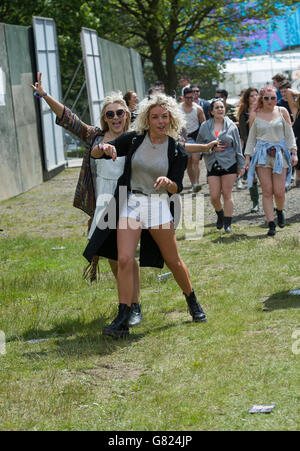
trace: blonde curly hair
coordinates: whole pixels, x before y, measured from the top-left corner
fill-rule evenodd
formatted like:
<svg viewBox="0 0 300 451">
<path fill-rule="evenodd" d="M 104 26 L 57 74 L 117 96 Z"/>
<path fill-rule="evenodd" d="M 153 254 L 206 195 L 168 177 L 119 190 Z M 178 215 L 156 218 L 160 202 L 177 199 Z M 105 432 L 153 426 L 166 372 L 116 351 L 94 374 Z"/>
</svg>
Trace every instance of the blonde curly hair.
<svg viewBox="0 0 300 451">
<path fill-rule="evenodd" d="M 113 92 L 111 93 L 103 99 L 101 103 L 101 107 L 100 124 L 102 132 L 106 133 L 109 129 L 107 121 L 105 119 L 105 115 L 107 106 L 108 106 L 115 103 L 120 104 L 121 107 L 127 112 L 127 116 L 125 124 L 124 132 L 129 130 L 130 126 L 131 114 L 121 92 L 117 92 Z"/>
<path fill-rule="evenodd" d="M 178 104 L 174 98 L 161 93 L 157 93 L 159 94 L 154 95 L 149 98 L 146 98 L 141 101 L 138 108 L 137 117 L 133 124 L 133 129 L 138 133 L 136 134 L 142 135 L 145 131 L 149 130 L 149 114 L 151 109 L 157 106 L 161 107 L 168 111 L 170 118 L 170 123 L 167 131 L 167 135 L 177 140 L 179 139 L 180 133 L 185 126 L 186 123 L 184 115 L 181 111 Z"/>
</svg>

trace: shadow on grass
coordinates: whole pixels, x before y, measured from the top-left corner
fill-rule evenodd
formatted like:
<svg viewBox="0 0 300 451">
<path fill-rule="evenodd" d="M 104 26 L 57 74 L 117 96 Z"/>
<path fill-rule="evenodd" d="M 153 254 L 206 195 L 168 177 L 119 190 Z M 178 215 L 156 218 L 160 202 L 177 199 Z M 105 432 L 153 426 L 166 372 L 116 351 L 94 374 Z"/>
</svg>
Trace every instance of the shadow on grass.
<svg viewBox="0 0 300 451">
<path fill-rule="evenodd" d="M 246 240 L 250 241 L 251 240 L 270 239 L 271 238 L 266 235 L 266 233 L 257 235 L 250 236 L 246 234 L 242 233 L 236 233 L 234 232 L 230 234 L 223 234 L 211 241 L 214 243 L 230 244 L 241 240 Z M 214 234 L 216 233 L 215 231 Z"/>
<path fill-rule="evenodd" d="M 275 310 L 295 308 L 300 308 L 300 295 L 293 295 L 289 294 L 289 291 L 284 291 L 282 292 L 276 293 L 271 296 L 265 300 L 264 299 L 263 306 L 263 311 L 267 312 Z"/>
<path fill-rule="evenodd" d="M 177 322 L 140 332 L 134 328 L 130 328 L 130 334 L 128 338 L 122 339 L 116 339 L 102 335 L 102 329 L 107 322 L 107 318 L 103 316 L 88 323 L 78 320 L 70 320 L 56 324 L 53 328 L 48 330 L 30 329 L 20 336 L 12 336 L 8 341 L 22 341 L 26 342 L 33 340 L 39 342 L 39 340 L 52 340 L 52 345 L 56 348 L 34 352 L 25 352 L 22 356 L 31 359 L 36 359 L 36 357 L 47 357 L 55 355 L 61 358 L 69 358 L 96 355 L 109 355 L 121 348 L 124 348 L 154 332 L 156 333 L 180 325 Z"/>
</svg>

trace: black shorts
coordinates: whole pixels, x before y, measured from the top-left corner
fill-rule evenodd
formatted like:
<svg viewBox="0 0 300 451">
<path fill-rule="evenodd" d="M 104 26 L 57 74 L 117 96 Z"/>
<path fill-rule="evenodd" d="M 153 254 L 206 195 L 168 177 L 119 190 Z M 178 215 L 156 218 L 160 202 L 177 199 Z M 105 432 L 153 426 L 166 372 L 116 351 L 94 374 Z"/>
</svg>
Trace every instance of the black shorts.
<svg viewBox="0 0 300 451">
<path fill-rule="evenodd" d="M 222 176 L 232 174 L 237 174 L 237 163 L 236 163 L 227 169 L 223 169 L 223 170 L 219 172 L 220 171 L 216 172 L 212 167 L 211 171 L 208 171 L 207 173 L 207 177 L 212 176 Z"/>
<path fill-rule="evenodd" d="M 295 165 L 296 170 L 300 170 L 300 138 L 298 139 L 297 140 L 297 150 L 298 162 L 296 166 Z M 299 140 L 299 144 L 298 142 Z"/>
</svg>

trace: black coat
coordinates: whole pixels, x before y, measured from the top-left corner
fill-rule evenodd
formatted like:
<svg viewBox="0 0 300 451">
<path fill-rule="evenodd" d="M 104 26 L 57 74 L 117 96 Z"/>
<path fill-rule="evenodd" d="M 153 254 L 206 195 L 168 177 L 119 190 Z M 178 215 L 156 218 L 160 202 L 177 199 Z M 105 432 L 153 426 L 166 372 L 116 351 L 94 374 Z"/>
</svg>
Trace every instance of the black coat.
<svg viewBox="0 0 300 451">
<path fill-rule="evenodd" d="M 118 182 L 113 201 L 114 200 L 116 207 L 116 219 L 118 219 L 119 213 L 119 187 L 126 187 L 129 192 L 131 189 L 131 161 L 134 154 L 145 138 L 146 133 L 142 135 L 137 135 L 136 132 L 127 132 L 117 138 L 111 142 L 116 148 L 118 156 L 126 156 L 124 171 Z M 115 260 L 118 258 L 116 229 L 99 229 L 97 226 L 83 254 L 90 263 L 94 255 L 98 255 Z M 168 155 L 169 167 L 167 177 L 177 184 L 179 194 L 183 188 L 182 182 L 187 163 L 187 156 L 183 147 L 169 136 L 168 149 Z M 146 266 L 162 268 L 165 263 L 158 247 L 147 229 L 143 229 L 141 234 L 140 257 L 140 266 Z M 170 206 L 172 213 L 173 202 Z M 104 158 L 110 158 L 105 155 Z"/>
</svg>

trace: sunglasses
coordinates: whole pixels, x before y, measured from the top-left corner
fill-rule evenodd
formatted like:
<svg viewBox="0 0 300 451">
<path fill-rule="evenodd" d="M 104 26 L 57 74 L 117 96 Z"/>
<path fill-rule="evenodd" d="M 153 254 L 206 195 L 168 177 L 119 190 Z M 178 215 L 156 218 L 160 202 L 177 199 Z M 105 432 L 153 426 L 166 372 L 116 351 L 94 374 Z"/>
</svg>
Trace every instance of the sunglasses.
<svg viewBox="0 0 300 451">
<path fill-rule="evenodd" d="M 195 98 L 192 96 L 185 96 L 185 99 L 192 100 Z"/>
<path fill-rule="evenodd" d="M 106 118 L 108 119 L 112 119 L 116 116 L 115 115 L 119 118 L 120 118 L 124 117 L 125 113 L 125 110 L 121 109 L 119 109 L 115 111 L 111 110 L 108 110 L 105 114 Z"/>
<path fill-rule="evenodd" d="M 197 93 L 201 91 L 198 90 L 193 90 L 193 92 Z"/>
<path fill-rule="evenodd" d="M 268 101 L 268 100 L 272 100 L 272 101 L 276 100 L 276 96 L 270 96 L 272 97 L 264 96 L 263 95 L 263 100 Z"/>
<path fill-rule="evenodd" d="M 216 102 L 217 102 L 221 101 L 224 105 L 224 99 L 220 97 L 221 98 L 213 98 L 210 103 L 211 103 L 211 105 Z"/>
</svg>

